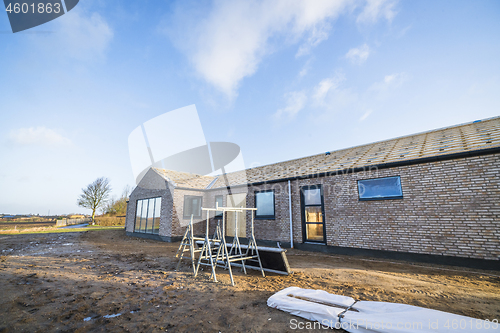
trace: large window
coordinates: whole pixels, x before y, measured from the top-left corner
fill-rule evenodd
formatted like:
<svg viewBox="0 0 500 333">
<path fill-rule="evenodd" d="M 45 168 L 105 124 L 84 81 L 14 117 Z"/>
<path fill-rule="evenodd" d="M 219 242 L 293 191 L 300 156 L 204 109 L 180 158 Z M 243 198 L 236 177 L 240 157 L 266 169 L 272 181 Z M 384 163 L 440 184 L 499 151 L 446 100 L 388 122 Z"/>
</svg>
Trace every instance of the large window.
<svg viewBox="0 0 500 333">
<path fill-rule="evenodd" d="M 326 238 L 325 237 L 324 204 L 323 199 L 322 189 L 321 185 L 315 185 L 311 186 L 303 186 L 301 189 L 303 231 L 304 240 L 307 242 L 316 242 L 325 243 Z"/>
<path fill-rule="evenodd" d="M 215 196 L 215 207 L 223 207 L 223 197 L 222 195 L 219 195 Z M 217 218 L 222 218 L 223 211 L 216 211 L 215 216 Z"/>
<path fill-rule="evenodd" d="M 255 192 L 255 206 L 257 209 L 256 214 L 256 218 L 269 219 L 275 219 L 275 207 L 274 190 L 267 190 L 265 191 Z"/>
<path fill-rule="evenodd" d="M 359 200 L 372 200 L 395 199 L 399 199 L 403 198 L 402 188 L 401 185 L 401 181 L 399 176 L 395 176 L 393 177 L 389 177 L 372 179 L 362 180 L 358 180 L 358 186 Z"/>
<path fill-rule="evenodd" d="M 183 217 L 187 219 L 192 217 L 191 216 L 192 214 L 194 218 L 201 218 L 202 198 L 201 196 L 185 196 L 184 198 L 184 202 Z"/>
<path fill-rule="evenodd" d="M 135 221 L 134 232 L 148 233 L 153 234 L 158 234 L 159 232 L 160 221 L 161 207 L 161 197 L 154 198 L 144 199 L 137 200 L 136 213 L 136 217 Z"/>
</svg>

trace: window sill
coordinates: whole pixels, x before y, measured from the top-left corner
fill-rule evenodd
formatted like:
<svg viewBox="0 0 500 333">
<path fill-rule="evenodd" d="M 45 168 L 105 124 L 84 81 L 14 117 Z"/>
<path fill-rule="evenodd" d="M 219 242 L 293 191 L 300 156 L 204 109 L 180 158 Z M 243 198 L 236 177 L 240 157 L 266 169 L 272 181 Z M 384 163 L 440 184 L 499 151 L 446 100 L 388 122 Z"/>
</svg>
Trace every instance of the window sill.
<svg viewBox="0 0 500 333">
<path fill-rule="evenodd" d="M 403 199 L 403 196 L 400 196 L 396 197 L 386 197 L 368 198 L 359 198 L 359 201 L 377 201 L 388 200 L 392 200 Z"/>
</svg>

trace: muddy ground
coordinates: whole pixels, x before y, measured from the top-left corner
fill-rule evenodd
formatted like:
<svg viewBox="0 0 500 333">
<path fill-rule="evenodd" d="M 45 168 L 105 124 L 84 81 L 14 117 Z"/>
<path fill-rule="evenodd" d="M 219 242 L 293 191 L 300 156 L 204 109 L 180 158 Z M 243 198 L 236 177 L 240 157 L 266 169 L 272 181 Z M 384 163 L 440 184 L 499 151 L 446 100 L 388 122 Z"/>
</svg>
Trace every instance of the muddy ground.
<svg viewBox="0 0 500 333">
<path fill-rule="evenodd" d="M 482 319 L 500 319 L 500 272 L 421 264 L 289 250 L 288 259 L 294 274 L 290 276 L 270 274 L 263 279 L 256 270 L 245 275 L 236 270 L 236 287 L 230 286 L 228 272 L 218 268 L 219 283 L 211 282 L 206 271 L 195 280 L 186 262 L 176 273 L 174 256 L 179 243 L 166 243 L 125 236 L 123 229 L 80 233 L 4 235 L 0 237 L 0 332 L 201 332 L 296 332 L 289 322 L 296 317 L 266 306 L 267 298 L 277 291 L 290 286 L 318 289 L 363 300 L 397 302 L 426 307 Z"/>
</svg>

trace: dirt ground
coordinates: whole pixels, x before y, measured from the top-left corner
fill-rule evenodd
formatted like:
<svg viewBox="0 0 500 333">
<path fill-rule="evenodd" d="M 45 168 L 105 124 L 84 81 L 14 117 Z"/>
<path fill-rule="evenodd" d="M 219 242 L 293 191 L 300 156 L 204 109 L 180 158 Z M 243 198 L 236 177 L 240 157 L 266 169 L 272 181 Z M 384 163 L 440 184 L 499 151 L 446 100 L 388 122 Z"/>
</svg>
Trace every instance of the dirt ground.
<svg viewBox="0 0 500 333">
<path fill-rule="evenodd" d="M 77 233 L 52 234 L 0 235 L 0 332 L 166 332 L 295 332 L 289 321 L 297 317 L 266 306 L 267 298 L 277 291 L 290 286 L 318 289 L 363 300 L 398 302 L 440 310 L 482 319 L 500 319 L 500 272 L 473 270 L 455 267 L 420 264 L 289 250 L 287 256 L 294 274 L 289 276 L 269 274 L 263 279 L 258 271 L 250 271 L 247 276 L 235 269 L 236 287 L 230 286 L 228 272 L 218 268 L 218 283 L 211 282 L 206 271 L 195 280 L 186 262 L 176 273 L 174 256 L 179 243 L 166 243 L 125 236 L 123 229 Z"/>
</svg>

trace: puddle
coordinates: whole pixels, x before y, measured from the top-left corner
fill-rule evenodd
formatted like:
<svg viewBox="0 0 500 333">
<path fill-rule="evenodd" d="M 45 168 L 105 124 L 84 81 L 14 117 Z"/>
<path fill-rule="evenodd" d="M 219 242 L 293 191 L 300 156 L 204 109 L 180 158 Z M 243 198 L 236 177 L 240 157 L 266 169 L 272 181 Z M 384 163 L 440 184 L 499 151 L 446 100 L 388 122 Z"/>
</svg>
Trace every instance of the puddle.
<svg viewBox="0 0 500 333">
<path fill-rule="evenodd" d="M 105 318 L 112 318 L 116 317 L 121 316 L 121 313 L 116 314 L 102 316 Z"/>
</svg>

